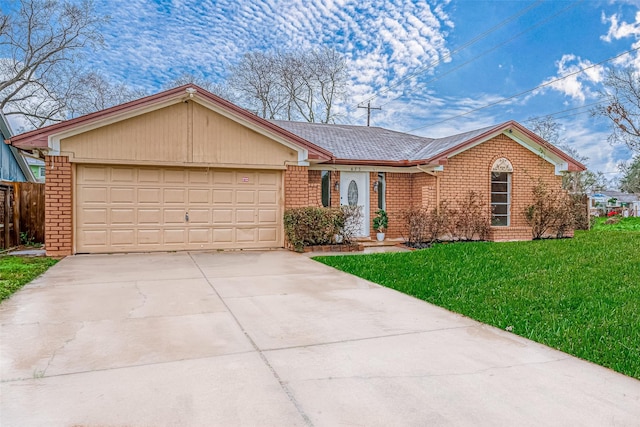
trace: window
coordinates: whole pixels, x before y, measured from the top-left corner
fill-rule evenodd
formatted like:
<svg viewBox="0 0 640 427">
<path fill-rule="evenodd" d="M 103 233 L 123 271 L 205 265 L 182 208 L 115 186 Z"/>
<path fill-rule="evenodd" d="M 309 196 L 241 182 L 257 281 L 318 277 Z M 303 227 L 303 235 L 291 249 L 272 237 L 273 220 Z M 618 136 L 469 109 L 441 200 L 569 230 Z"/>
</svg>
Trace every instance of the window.
<svg viewBox="0 0 640 427">
<path fill-rule="evenodd" d="M 376 188 L 378 197 L 378 209 L 386 210 L 386 202 L 385 193 L 386 188 L 385 173 L 379 171 L 378 175 L 377 186 Z"/>
<path fill-rule="evenodd" d="M 511 183 L 511 178 L 513 170 L 511 163 L 506 158 L 502 158 L 495 161 L 491 173 L 491 200 L 492 226 L 510 226 Z"/>
<path fill-rule="evenodd" d="M 329 207 L 331 202 L 331 186 L 330 171 L 321 171 L 321 199 L 323 207 Z"/>
</svg>

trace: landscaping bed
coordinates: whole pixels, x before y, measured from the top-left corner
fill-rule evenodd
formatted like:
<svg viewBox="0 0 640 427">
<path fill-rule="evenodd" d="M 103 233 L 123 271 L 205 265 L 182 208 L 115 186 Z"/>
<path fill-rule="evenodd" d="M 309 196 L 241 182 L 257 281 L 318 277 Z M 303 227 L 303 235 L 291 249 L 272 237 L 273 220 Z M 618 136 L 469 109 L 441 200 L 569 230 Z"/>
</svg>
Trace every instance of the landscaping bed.
<svg viewBox="0 0 640 427">
<path fill-rule="evenodd" d="M 636 231 L 605 231 L 576 231 L 574 239 L 543 240 L 519 242 L 482 242 L 462 244 L 437 244 L 428 249 L 401 253 L 373 254 L 360 256 L 314 257 L 318 261 L 489 324 L 640 379 L 640 233 Z"/>
</svg>

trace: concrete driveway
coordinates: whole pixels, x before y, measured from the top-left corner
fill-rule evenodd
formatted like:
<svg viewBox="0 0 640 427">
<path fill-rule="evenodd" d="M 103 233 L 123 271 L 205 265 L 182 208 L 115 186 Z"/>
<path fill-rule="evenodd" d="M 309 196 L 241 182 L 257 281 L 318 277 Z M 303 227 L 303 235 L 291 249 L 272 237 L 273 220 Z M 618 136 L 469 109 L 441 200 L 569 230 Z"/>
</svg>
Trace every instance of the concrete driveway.
<svg viewBox="0 0 640 427">
<path fill-rule="evenodd" d="M 67 258 L 0 306 L 1 332 L 1 426 L 117 426 L 308 425 L 327 426 L 454 425 L 637 426 L 640 421 L 640 382 L 354 277 L 287 251 L 266 252 L 200 253 L 77 256 Z"/>
</svg>

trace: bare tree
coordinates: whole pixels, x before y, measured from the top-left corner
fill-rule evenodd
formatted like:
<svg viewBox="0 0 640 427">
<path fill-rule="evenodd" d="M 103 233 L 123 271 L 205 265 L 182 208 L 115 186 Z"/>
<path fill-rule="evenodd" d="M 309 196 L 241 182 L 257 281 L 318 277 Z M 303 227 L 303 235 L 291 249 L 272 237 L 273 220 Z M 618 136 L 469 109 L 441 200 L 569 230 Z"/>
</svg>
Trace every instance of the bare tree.
<svg viewBox="0 0 640 427">
<path fill-rule="evenodd" d="M 626 68 L 622 69 L 610 68 L 607 72 L 604 82 L 605 89 L 601 93 L 603 104 L 593 109 L 593 114 L 603 116 L 610 120 L 612 132 L 608 140 L 613 143 L 625 143 L 633 152 L 640 153 L 640 72 L 632 68 Z"/>
<path fill-rule="evenodd" d="M 629 193 L 635 193 L 640 194 L 640 155 L 636 155 L 630 162 L 621 162 L 618 166 L 622 174 L 619 187 L 621 191 Z"/>
<path fill-rule="evenodd" d="M 229 83 L 230 87 L 242 95 L 242 100 L 247 108 L 254 110 L 260 116 L 271 119 L 300 120 L 327 123 L 335 119 L 335 105 L 345 93 L 347 77 L 347 65 L 343 57 L 334 50 L 325 48 L 305 52 L 297 51 L 284 53 L 280 52 L 273 53 L 255 52 L 247 54 L 239 64 L 232 68 Z"/>
<path fill-rule="evenodd" d="M 584 164 L 590 159 L 588 157 L 580 155 L 576 149 L 568 146 L 565 139 L 562 134 L 564 129 L 561 124 L 556 121 L 550 116 L 526 120 L 527 124 L 531 130 L 546 141 L 558 147 L 575 159 Z M 563 172 L 562 188 L 573 194 L 584 194 L 605 189 L 608 183 L 603 173 L 588 170 L 580 172 Z"/>
<path fill-rule="evenodd" d="M 64 119 L 67 113 L 67 95 L 72 91 L 75 84 L 71 79 L 77 75 L 75 61 L 85 48 L 92 48 L 102 43 L 102 37 L 98 30 L 99 26 L 107 20 L 97 14 L 91 0 L 77 2 L 50 0 L 21 0 L 14 3 L 17 7 L 13 9 L 5 8 L 0 13 L 0 91 L 0 107 L 6 115 L 19 114 L 25 116 L 34 127 L 40 127 L 50 122 Z"/>
<path fill-rule="evenodd" d="M 61 94 L 65 102 L 63 104 L 67 115 L 71 117 L 87 114 L 131 101 L 149 95 L 145 90 L 133 88 L 123 83 L 112 83 L 103 75 L 97 72 L 89 72 L 87 73 L 79 72 L 75 75 L 71 73 L 67 75 L 69 84 L 67 84 L 65 92 Z"/>
<path fill-rule="evenodd" d="M 256 114 L 264 118 L 273 119 L 279 118 L 286 103 L 286 98 L 277 71 L 278 67 L 277 58 L 273 55 L 261 52 L 252 52 L 244 55 L 239 64 L 231 68 L 231 76 L 228 81 L 229 86 L 239 94 L 239 101 L 248 109 L 256 112 Z"/>
</svg>

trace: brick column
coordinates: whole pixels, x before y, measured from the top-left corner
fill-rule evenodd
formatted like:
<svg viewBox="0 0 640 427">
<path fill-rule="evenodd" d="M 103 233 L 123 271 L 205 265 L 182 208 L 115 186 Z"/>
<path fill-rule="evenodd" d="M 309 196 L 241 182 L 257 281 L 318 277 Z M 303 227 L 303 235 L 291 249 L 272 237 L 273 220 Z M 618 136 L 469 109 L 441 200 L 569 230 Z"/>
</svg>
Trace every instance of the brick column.
<svg viewBox="0 0 640 427">
<path fill-rule="evenodd" d="M 285 172 L 285 187 L 284 191 L 285 197 L 285 208 L 305 207 L 309 205 L 309 182 L 308 167 L 304 166 L 293 166 L 289 165 Z"/>
<path fill-rule="evenodd" d="M 45 245 L 47 255 L 58 257 L 72 255 L 72 213 L 73 209 L 72 192 L 72 179 L 71 164 L 67 156 L 45 156 L 46 171 L 45 192 Z"/>
</svg>

